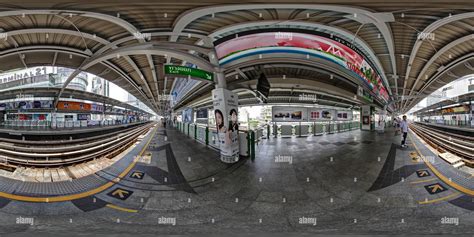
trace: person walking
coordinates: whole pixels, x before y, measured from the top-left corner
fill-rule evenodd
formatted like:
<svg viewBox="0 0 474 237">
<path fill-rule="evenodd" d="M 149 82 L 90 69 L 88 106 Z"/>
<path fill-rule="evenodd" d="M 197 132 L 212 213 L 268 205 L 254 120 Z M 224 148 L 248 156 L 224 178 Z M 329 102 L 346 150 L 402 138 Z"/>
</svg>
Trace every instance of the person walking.
<svg viewBox="0 0 474 237">
<path fill-rule="evenodd" d="M 405 114 L 402 118 L 404 119 L 398 124 L 400 124 L 400 128 L 402 135 L 403 139 L 401 143 L 402 148 L 403 147 L 407 147 L 406 142 L 407 135 L 408 131 L 408 124 L 407 117 Z"/>
</svg>

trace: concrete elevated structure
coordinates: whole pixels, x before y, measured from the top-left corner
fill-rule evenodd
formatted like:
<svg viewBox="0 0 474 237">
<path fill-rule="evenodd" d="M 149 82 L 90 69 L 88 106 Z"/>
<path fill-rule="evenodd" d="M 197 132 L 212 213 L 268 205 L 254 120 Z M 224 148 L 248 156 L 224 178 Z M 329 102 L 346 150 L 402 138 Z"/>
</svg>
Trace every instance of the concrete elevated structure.
<svg viewBox="0 0 474 237">
<path fill-rule="evenodd" d="M 0 1 L 0 236 L 124 235 L 129 236 L 227 234 L 382 235 L 474 235 L 474 148 L 472 128 L 447 126 L 428 119 L 431 115 L 464 115 L 461 125 L 468 125 L 473 113 L 471 79 L 465 95 L 447 100 L 439 90 L 450 90 L 451 83 L 474 73 L 473 10 L 472 1 L 379 1 L 369 0 L 337 1 L 314 0 L 262 2 L 217 0 L 213 2 L 153 0 L 122 1 L 76 1 L 14 2 Z M 400 121 L 404 115 L 426 97 L 440 99 L 437 103 L 417 111 L 415 120 Z M 63 71 L 60 78 L 47 72 L 57 66 Z M 126 99 L 117 100 L 123 93 L 112 84 L 124 89 Z M 91 87 L 87 72 L 95 76 Z"/>
</svg>

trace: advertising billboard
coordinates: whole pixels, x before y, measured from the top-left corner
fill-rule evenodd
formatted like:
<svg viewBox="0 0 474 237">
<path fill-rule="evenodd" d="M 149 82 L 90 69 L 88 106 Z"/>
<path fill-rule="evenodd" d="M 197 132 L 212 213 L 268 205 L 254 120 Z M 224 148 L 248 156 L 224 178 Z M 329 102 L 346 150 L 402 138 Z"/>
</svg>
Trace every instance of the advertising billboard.
<svg viewBox="0 0 474 237">
<path fill-rule="evenodd" d="M 468 105 L 463 105 L 455 107 L 453 107 L 444 109 L 443 108 L 441 112 L 442 114 L 459 113 L 468 113 L 470 110 Z"/>
<path fill-rule="evenodd" d="M 320 108 L 316 108 L 298 107 L 272 106 L 272 122 L 306 122 L 323 121 L 346 120 L 352 120 L 353 116 L 352 111 L 346 110 L 337 111 L 334 109 Z"/>
<path fill-rule="evenodd" d="M 91 109 L 91 104 L 79 102 L 65 101 L 59 101 L 57 107 L 58 109 L 67 110 L 73 110 L 77 111 L 81 110 L 90 111 Z"/>
<path fill-rule="evenodd" d="M 474 105 L 471 105 L 471 126 L 474 126 Z"/>
<path fill-rule="evenodd" d="M 352 111 L 336 111 L 337 115 L 336 120 L 352 120 Z"/>
<path fill-rule="evenodd" d="M 330 109 L 326 109 L 322 108 L 323 109 L 317 109 L 309 108 L 308 111 L 308 121 L 314 121 L 335 120 L 336 116 L 336 114 L 335 110 Z"/>
<path fill-rule="evenodd" d="M 28 100 L 24 101 L 22 101 L 8 102 L 0 104 L 0 107 L 4 108 L 6 110 L 21 110 L 40 109 L 48 109 L 52 108 L 52 103 L 54 102 L 47 100 L 40 100 L 42 101 L 36 100 L 34 101 Z"/>
<path fill-rule="evenodd" d="M 187 108 L 185 109 L 184 109 L 182 113 L 183 119 L 182 121 L 185 123 L 192 123 L 194 122 L 193 115 L 193 109 L 191 108 Z"/>
<path fill-rule="evenodd" d="M 173 107 L 182 100 L 183 97 L 200 83 L 200 81 L 192 79 L 184 78 L 176 78 L 174 84 L 174 85 L 170 94 L 170 106 Z"/>
<path fill-rule="evenodd" d="M 383 101 L 387 102 L 389 97 L 380 77 L 376 71 L 363 56 L 354 49 L 340 42 L 330 38 L 314 34 L 295 32 L 255 32 L 255 33 L 244 35 L 221 42 L 216 45 L 216 51 L 220 66 L 248 56 L 275 53 L 283 53 L 302 54 L 327 60 L 337 64 L 351 72 L 371 89 Z"/>
<path fill-rule="evenodd" d="M 307 108 L 303 107 L 291 107 L 273 106 L 272 109 L 272 121 L 275 122 L 301 122 L 308 121 Z"/>
<path fill-rule="evenodd" d="M 18 108 L 22 110 L 25 110 L 33 108 L 33 102 L 31 101 L 20 101 L 16 102 L 18 103 Z"/>
<path fill-rule="evenodd" d="M 196 119 L 208 119 L 208 109 L 206 108 L 202 109 L 198 109 L 196 112 Z"/>
<path fill-rule="evenodd" d="M 90 120 L 91 116 L 90 114 L 77 114 L 77 120 Z"/>
</svg>

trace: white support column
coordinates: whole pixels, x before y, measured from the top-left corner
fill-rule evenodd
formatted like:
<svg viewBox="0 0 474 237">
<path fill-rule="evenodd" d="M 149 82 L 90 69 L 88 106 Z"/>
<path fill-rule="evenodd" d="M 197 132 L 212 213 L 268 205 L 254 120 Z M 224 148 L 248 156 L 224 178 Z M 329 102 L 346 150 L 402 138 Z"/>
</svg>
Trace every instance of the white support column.
<svg viewBox="0 0 474 237">
<path fill-rule="evenodd" d="M 225 77 L 225 74 L 222 72 L 217 72 L 215 73 L 216 77 L 215 78 L 216 88 L 220 88 L 227 89 L 227 85 Z"/>
<path fill-rule="evenodd" d="M 216 55 L 217 55 L 215 48 L 208 54 L 208 55 L 210 63 L 215 66 L 214 67 L 215 77 L 216 88 L 222 88 L 227 89 L 227 85 L 224 72 L 222 68 L 219 66 L 219 62 Z"/>
</svg>

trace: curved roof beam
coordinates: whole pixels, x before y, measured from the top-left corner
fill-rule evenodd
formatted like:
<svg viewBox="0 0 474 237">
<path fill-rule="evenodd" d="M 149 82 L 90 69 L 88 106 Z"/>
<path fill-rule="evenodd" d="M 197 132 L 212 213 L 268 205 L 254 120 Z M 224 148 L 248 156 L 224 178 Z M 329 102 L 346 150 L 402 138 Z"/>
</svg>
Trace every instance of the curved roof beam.
<svg viewBox="0 0 474 237">
<path fill-rule="evenodd" d="M 452 68 L 464 63 L 468 60 L 474 57 L 474 52 L 466 55 L 453 61 L 447 65 L 446 65 L 444 70 L 436 74 L 431 78 L 429 82 L 424 85 L 423 86 L 420 90 L 419 93 L 421 93 L 426 89 L 440 77 L 445 73 L 449 71 Z M 408 106 L 411 106 L 413 103 L 413 101 L 409 103 Z"/>
<path fill-rule="evenodd" d="M 178 51 L 172 48 L 161 46 L 162 47 L 151 45 L 133 45 L 135 46 L 122 47 L 115 50 L 110 51 L 105 54 L 98 55 L 92 58 L 81 67 L 81 69 L 86 69 L 98 63 L 117 57 L 135 55 L 152 55 L 169 56 L 188 61 L 198 66 L 204 70 L 213 71 L 215 70 L 212 64 L 205 60 L 197 56 L 189 54 L 184 52 Z"/>
<path fill-rule="evenodd" d="M 35 46 L 25 46 L 17 48 L 9 49 L 10 50 L 1 51 L 0 58 L 6 57 L 18 54 L 25 54 L 35 52 L 45 52 L 60 53 L 71 54 L 82 57 L 87 58 L 92 55 L 88 54 L 81 50 L 74 48 L 61 46 L 41 45 L 37 45 Z M 101 63 L 114 71 L 119 75 L 124 78 L 141 93 L 144 98 L 146 97 L 139 89 L 135 82 L 124 72 L 121 69 L 110 63 Z"/>
<path fill-rule="evenodd" d="M 201 40 L 208 40 L 211 44 L 209 45 L 212 45 L 212 41 L 208 36 L 192 33 L 180 33 L 176 34 L 172 32 L 146 32 L 146 29 L 141 32 L 142 33 L 148 33 L 152 36 L 150 37 L 163 36 L 184 36 L 189 37 L 198 38 Z M 114 47 L 118 45 L 132 40 L 136 40 L 135 36 L 128 36 L 114 41 L 99 50 L 103 51 L 102 52 Z"/>
<path fill-rule="evenodd" d="M 53 28 L 29 28 L 31 29 L 26 29 L 16 30 L 5 32 L 6 34 L 7 32 L 8 37 L 17 35 L 28 34 L 42 33 L 47 34 L 59 34 L 70 35 L 79 37 L 83 37 L 87 39 L 95 41 L 104 45 L 106 45 L 110 43 L 110 42 L 100 37 L 96 36 L 86 33 L 83 32 L 81 33 L 74 30 L 70 30 Z"/>
<path fill-rule="evenodd" d="M 23 10 L 4 11 L 0 13 L 0 17 L 8 17 L 22 15 L 58 15 L 67 16 L 70 14 L 73 16 L 79 16 L 93 18 L 102 20 L 107 21 L 114 24 L 119 26 L 132 33 L 137 32 L 137 29 L 133 25 L 126 21 L 120 18 L 100 13 L 83 11 L 73 10 L 68 10 L 46 9 L 39 10 L 31 9 L 21 9 Z"/>
<path fill-rule="evenodd" d="M 452 22 L 474 17 L 474 12 L 468 12 L 470 13 L 465 13 L 454 15 L 455 16 L 446 17 L 440 20 L 438 20 L 427 26 L 422 32 L 425 33 L 431 33 L 441 27 Z M 405 75 L 405 82 L 406 84 L 406 79 L 408 79 L 411 71 L 411 66 L 413 62 L 416 57 L 417 53 L 423 42 L 423 40 L 417 40 L 414 45 L 410 54 L 410 58 L 409 59 L 408 64 Z M 403 91 L 402 95 L 406 94 L 405 93 L 405 85 L 403 89 Z"/>
<path fill-rule="evenodd" d="M 418 76 L 410 90 L 409 94 L 407 95 L 410 96 L 413 92 L 413 91 L 416 87 L 420 79 L 426 72 L 431 65 L 432 64 L 443 54 L 449 50 L 457 45 L 473 39 L 474 35 L 474 34 L 470 34 L 451 42 L 450 43 L 446 45 L 434 54 L 427 63 L 425 63 L 423 68 L 418 75 Z M 405 101 L 404 106 L 405 108 L 407 105 L 408 101 L 409 100 Z"/>
<path fill-rule="evenodd" d="M 83 57 L 87 57 L 92 56 L 82 50 L 81 50 L 74 48 L 62 46 L 44 45 L 37 45 L 33 46 L 25 46 L 16 48 L 12 48 L 7 50 L 0 51 L 0 58 L 18 54 L 28 53 L 35 52 L 56 52 L 68 54 L 68 53 L 71 54 Z"/>
<path fill-rule="evenodd" d="M 472 52 L 457 59 L 446 65 L 444 70 L 436 74 L 431 78 L 429 82 L 424 85 L 423 86 L 420 91 L 421 92 L 422 92 L 439 77 L 443 74 L 448 71 L 452 68 L 458 66 L 459 64 L 466 63 L 468 59 L 469 60 L 474 57 L 474 52 Z M 471 67 L 470 69 L 474 71 L 473 67 L 472 69 Z"/>
<path fill-rule="evenodd" d="M 323 10 L 347 13 L 348 14 L 353 16 L 348 18 L 357 21 L 362 24 L 371 23 L 377 27 L 384 39 L 389 52 L 392 70 L 395 77 L 397 73 L 394 44 L 391 31 L 387 22 L 395 20 L 392 13 L 374 13 L 363 9 L 338 5 L 310 4 L 240 4 L 238 5 L 224 5 L 209 7 L 204 7 L 188 10 L 179 16 L 174 23 L 173 32 L 176 33 L 180 33 L 193 21 L 204 16 L 211 14 L 223 12 L 245 10 L 270 9 L 286 9 L 290 8 L 294 9 Z M 169 41 L 175 41 L 179 38 L 176 36 L 171 36 Z"/>
<path fill-rule="evenodd" d="M 127 31 L 132 34 L 138 32 L 137 28 L 128 22 L 120 18 L 109 15 L 93 12 L 82 11 L 72 10 L 32 10 L 25 9 L 21 10 L 17 10 L 0 12 L 0 17 L 7 17 L 21 15 L 67 15 L 78 16 L 98 19 L 110 22 L 121 27 Z M 152 96 L 154 96 L 150 89 L 148 84 L 144 78 L 143 74 L 138 67 L 131 58 L 127 57 L 126 60 L 134 69 L 143 81 Z M 63 84 L 63 89 L 69 84 L 72 79 L 71 77 Z M 148 63 L 150 64 L 150 68 L 154 67 L 153 63 L 148 57 Z M 65 90 L 61 90 L 58 98 L 62 93 Z M 152 97 L 153 101 L 155 99 Z"/>
<path fill-rule="evenodd" d="M 129 82 L 143 97 L 143 98 L 147 98 L 147 97 L 140 89 L 138 84 L 125 72 L 114 64 L 110 62 L 106 61 L 101 63 L 102 64 L 115 72 Z"/>
<path fill-rule="evenodd" d="M 49 28 L 31 28 L 33 29 L 28 29 L 16 30 L 7 32 L 9 36 L 25 34 L 44 33 L 62 34 L 71 35 L 79 37 L 83 37 L 100 43 L 103 45 L 107 46 L 111 43 L 110 42 L 100 37 L 86 33 L 76 31 L 72 30 L 61 29 Z M 129 61 L 129 59 L 126 60 L 133 66 L 134 63 Z M 117 48 L 117 46 L 112 46 L 113 48 Z M 90 54 L 85 53 L 89 56 L 91 56 L 91 54 Z M 77 56 L 78 52 L 76 51 Z"/>
<path fill-rule="evenodd" d="M 256 22 L 250 22 L 240 23 L 223 27 L 211 33 L 209 36 L 212 39 L 218 36 L 226 33 L 230 31 L 239 30 L 252 27 L 274 25 L 279 25 L 280 23 L 283 25 L 298 26 L 302 26 L 314 28 L 318 28 L 332 32 L 339 36 L 343 38 L 347 38 L 348 42 L 349 42 L 355 39 L 355 43 L 361 47 L 365 51 L 375 64 L 378 68 L 381 73 L 382 78 L 387 87 L 387 90 L 390 95 L 392 95 L 391 91 L 390 86 L 386 77 L 385 72 L 378 58 L 374 53 L 371 47 L 362 39 L 356 36 L 351 32 L 339 28 L 311 22 L 301 21 L 291 21 L 287 22 L 275 21 L 260 21 Z M 199 40 L 197 43 L 198 45 L 203 40 Z"/>
</svg>

